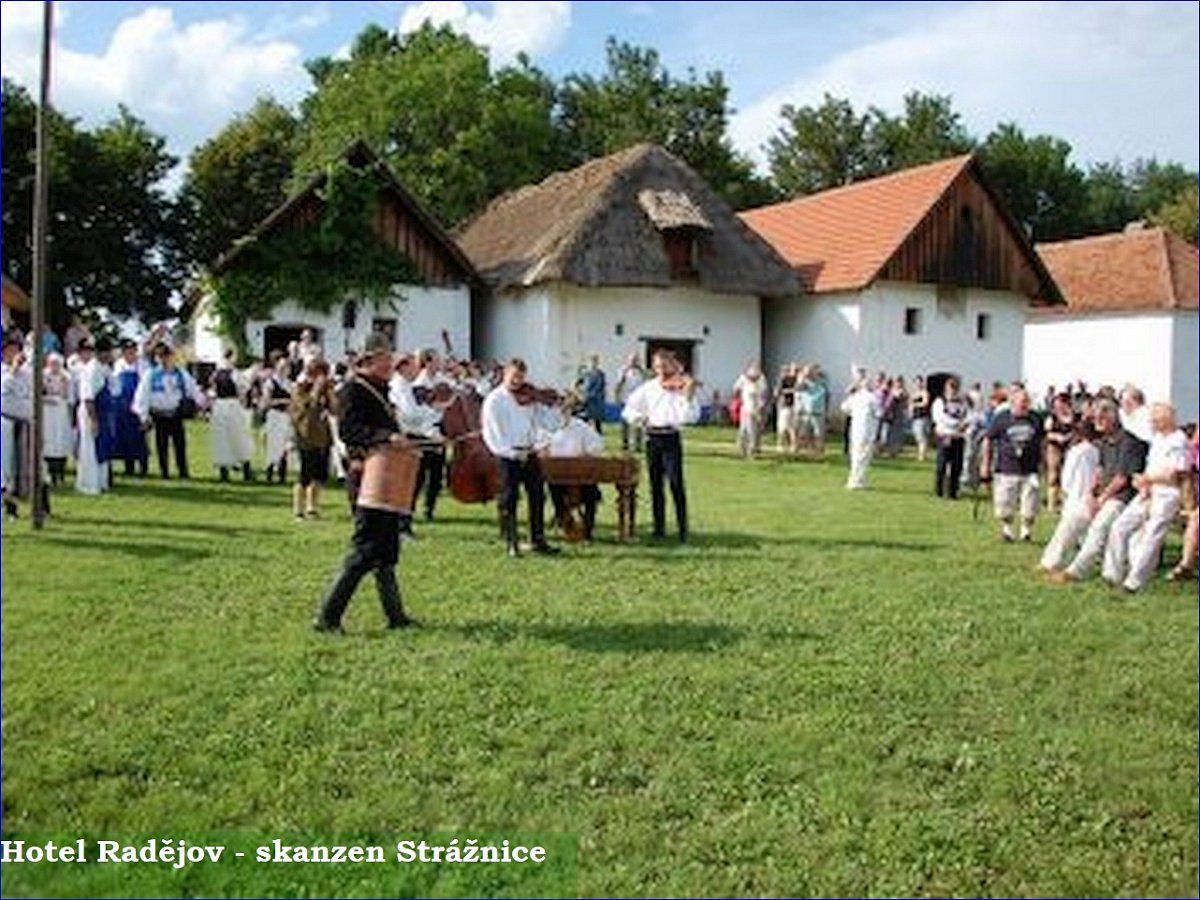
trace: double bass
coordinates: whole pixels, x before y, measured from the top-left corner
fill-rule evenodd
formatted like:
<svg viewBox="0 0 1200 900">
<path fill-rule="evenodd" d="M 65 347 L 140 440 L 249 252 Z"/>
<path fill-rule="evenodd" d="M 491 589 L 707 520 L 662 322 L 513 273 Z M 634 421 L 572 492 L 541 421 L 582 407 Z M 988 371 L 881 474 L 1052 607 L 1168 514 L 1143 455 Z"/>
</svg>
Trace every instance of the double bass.
<svg viewBox="0 0 1200 900">
<path fill-rule="evenodd" d="M 472 387 L 458 391 L 443 411 L 442 426 L 444 435 L 452 443 L 453 451 L 448 465 L 447 482 L 452 496 L 461 503 L 484 503 L 494 498 L 499 490 L 498 468 L 495 458 L 485 444 L 481 432 L 481 420 L 482 400 Z"/>
</svg>

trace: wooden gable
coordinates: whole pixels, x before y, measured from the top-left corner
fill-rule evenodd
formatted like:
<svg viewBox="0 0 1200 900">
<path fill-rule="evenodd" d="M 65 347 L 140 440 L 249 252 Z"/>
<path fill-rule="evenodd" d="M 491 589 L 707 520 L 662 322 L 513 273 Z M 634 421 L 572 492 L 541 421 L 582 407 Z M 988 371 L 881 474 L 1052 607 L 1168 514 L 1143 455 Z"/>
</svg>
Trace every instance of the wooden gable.
<svg viewBox="0 0 1200 900">
<path fill-rule="evenodd" d="M 1058 289 L 1016 224 L 1000 205 L 980 177 L 976 163 L 972 162 L 958 175 L 883 267 L 877 277 L 889 280 L 971 287 L 1013 292 L 1046 304 L 1061 302 Z"/>
<path fill-rule="evenodd" d="M 442 228 L 401 185 L 389 168 L 363 142 L 356 142 L 342 154 L 351 165 L 373 171 L 378 179 L 379 193 L 373 228 L 386 244 L 412 263 L 422 283 L 434 287 L 466 285 L 475 286 L 481 282 L 469 260 Z M 298 193 L 285 202 L 260 223 L 247 239 L 240 240 L 212 266 L 218 274 L 233 265 L 246 246 L 282 228 L 308 228 L 319 218 L 324 205 L 317 191 L 325 182 L 325 175 L 317 175 Z"/>
</svg>

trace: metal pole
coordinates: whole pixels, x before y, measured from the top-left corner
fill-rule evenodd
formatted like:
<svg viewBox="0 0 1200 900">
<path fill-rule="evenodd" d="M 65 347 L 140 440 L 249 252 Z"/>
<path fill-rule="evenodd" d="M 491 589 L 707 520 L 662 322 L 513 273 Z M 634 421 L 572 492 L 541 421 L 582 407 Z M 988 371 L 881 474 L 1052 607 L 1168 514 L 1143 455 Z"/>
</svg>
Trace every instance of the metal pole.
<svg viewBox="0 0 1200 900">
<path fill-rule="evenodd" d="M 53 28 L 53 0 L 46 0 L 43 6 L 43 20 L 40 91 L 36 123 L 36 170 L 33 218 L 33 267 L 31 325 L 33 334 L 32 385 L 32 416 L 31 421 L 33 454 L 32 489 L 32 523 L 35 530 L 42 529 L 45 518 L 43 463 L 43 357 L 42 334 L 45 323 L 46 299 L 49 159 L 48 148 L 48 130 L 52 34 Z"/>
</svg>

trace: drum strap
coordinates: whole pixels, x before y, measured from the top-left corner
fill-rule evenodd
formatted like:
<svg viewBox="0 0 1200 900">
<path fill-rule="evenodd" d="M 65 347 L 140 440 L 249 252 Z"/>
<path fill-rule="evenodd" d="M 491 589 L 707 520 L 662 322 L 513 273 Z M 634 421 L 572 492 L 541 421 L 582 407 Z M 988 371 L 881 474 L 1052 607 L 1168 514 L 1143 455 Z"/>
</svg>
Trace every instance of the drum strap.
<svg viewBox="0 0 1200 900">
<path fill-rule="evenodd" d="M 395 413 L 393 405 L 366 379 L 356 377 L 354 380 L 362 387 L 366 389 L 388 412 L 389 416 L 395 419 Z"/>
</svg>

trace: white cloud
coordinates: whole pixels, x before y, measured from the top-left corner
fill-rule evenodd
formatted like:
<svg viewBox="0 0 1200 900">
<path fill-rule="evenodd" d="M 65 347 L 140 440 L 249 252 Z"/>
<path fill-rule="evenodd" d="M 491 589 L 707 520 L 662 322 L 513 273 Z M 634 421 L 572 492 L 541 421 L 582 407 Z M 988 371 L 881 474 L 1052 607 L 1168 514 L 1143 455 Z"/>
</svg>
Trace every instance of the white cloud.
<svg viewBox="0 0 1200 900">
<path fill-rule="evenodd" d="M 556 50 L 565 37 L 571 22 L 571 2 L 513 2 L 509 0 L 498 0 L 489 4 L 490 14 L 472 10 L 461 0 L 422 0 L 406 7 L 401 16 L 399 29 L 402 34 L 414 31 L 427 21 L 436 26 L 447 24 L 456 31 L 489 48 L 494 62 L 510 63 L 520 51 L 534 57 Z"/>
<path fill-rule="evenodd" d="M 240 18 L 215 18 L 184 25 L 177 23 L 170 8 L 149 8 L 120 22 L 101 53 L 83 53 L 57 43 L 52 64 L 52 98 L 57 107 L 91 124 L 109 118 L 122 102 L 156 130 L 169 136 L 173 152 L 183 154 L 221 128 L 233 113 L 246 108 L 259 96 L 270 93 L 286 104 L 300 99 L 308 85 L 308 75 L 303 69 L 300 50 L 294 43 L 252 36 Z M 33 89 L 37 82 L 41 3 L 4 0 L 0 14 L 0 68 L 4 74 Z"/>
<path fill-rule="evenodd" d="M 762 144 L 778 130 L 780 106 L 819 104 L 825 92 L 852 100 L 859 110 L 872 104 L 896 113 L 904 94 L 912 90 L 949 94 L 971 132 L 983 137 L 999 121 L 1014 121 L 1028 133 L 1049 133 L 1070 141 L 1078 161 L 1090 162 L 1155 155 L 1197 166 L 1200 95 L 1196 61 L 1200 47 L 1195 4 L 1171 3 L 979 2 L 960 7 L 926 8 L 894 32 L 841 53 L 750 104 L 731 123 L 736 144 L 762 161 Z"/>
</svg>

